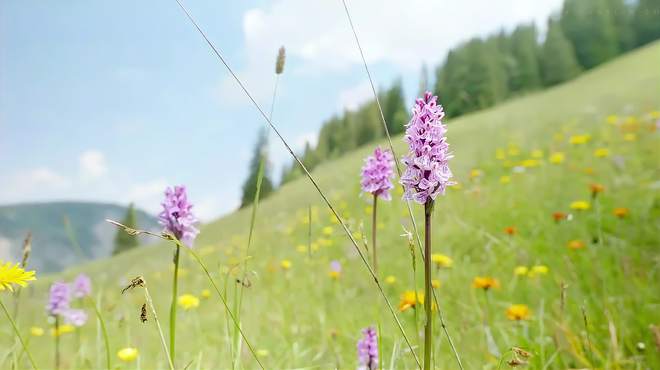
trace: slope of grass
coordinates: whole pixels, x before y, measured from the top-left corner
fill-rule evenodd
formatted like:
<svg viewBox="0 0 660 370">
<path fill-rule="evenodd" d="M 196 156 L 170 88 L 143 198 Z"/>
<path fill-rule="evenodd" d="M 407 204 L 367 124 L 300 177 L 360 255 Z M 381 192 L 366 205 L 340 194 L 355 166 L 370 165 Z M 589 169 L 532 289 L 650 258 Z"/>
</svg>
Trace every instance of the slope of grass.
<svg viewBox="0 0 660 370">
<path fill-rule="evenodd" d="M 659 368 L 660 362 L 650 325 L 660 325 L 658 231 L 659 201 L 659 134 L 650 112 L 660 110 L 660 43 L 655 43 L 600 67 L 564 85 L 510 101 L 497 107 L 449 121 L 449 141 L 456 156 L 451 165 L 460 184 L 437 202 L 434 221 L 433 251 L 453 257 L 453 268 L 436 270 L 440 306 L 467 369 L 493 369 L 512 345 L 532 351 L 531 368 Z M 355 344 L 363 327 L 380 324 L 382 339 L 383 368 L 414 368 L 414 363 L 355 251 L 305 178 L 290 183 L 260 205 L 247 280 L 232 267 L 244 261 L 250 211 L 245 209 L 204 226 L 195 246 L 232 302 L 241 278 L 247 285 L 243 307 L 242 326 L 268 368 L 356 368 Z M 141 293 L 120 294 L 121 286 L 138 273 L 146 277 L 162 322 L 166 317 L 171 279 L 172 246 L 162 243 L 96 262 L 55 277 L 43 277 L 22 295 L 19 325 L 48 327 L 43 309 L 47 287 L 53 279 L 70 278 L 81 270 L 91 274 L 111 333 L 113 352 L 124 346 L 138 347 L 142 368 L 168 367 L 152 320 L 144 325 L 139 320 Z M 179 312 L 178 364 L 181 368 L 192 361 L 191 368 L 231 368 L 227 317 L 213 295 L 194 310 Z M 400 235 L 411 229 L 404 204 L 397 191 L 392 202 L 379 204 L 380 277 L 392 276 L 385 292 L 395 306 L 405 290 L 421 289 L 421 274 L 413 278 L 409 245 Z M 359 195 L 359 168 L 372 146 L 320 166 L 313 174 L 359 238 L 370 226 L 370 198 Z M 101 366 L 102 360 L 95 323 L 91 322 L 76 335 L 62 336 L 66 367 L 79 368 Z M 185 256 L 179 292 L 198 295 L 209 286 L 198 268 Z M 440 328 L 436 327 L 436 366 L 441 369 L 457 368 Z M 47 336 L 31 338 L 37 361 L 47 368 L 52 362 L 52 338 Z M 421 343 L 414 329 L 423 327 L 421 316 L 410 309 L 398 314 L 414 344 Z M 513 323 L 503 313 L 512 304 L 526 304 L 532 312 L 528 320 Z M 472 287 L 474 276 L 493 276 L 502 286 L 486 292 Z M 547 265 L 547 274 L 515 276 L 516 266 Z M 344 268 L 338 280 L 329 278 L 329 262 L 338 259 Z M 577 199 L 590 202 L 590 210 L 578 211 L 569 207 Z M 13 341 L 3 334 L 1 356 L 10 352 Z M 242 366 L 253 369 L 256 365 L 243 347 Z M 600 183 L 606 189 L 593 199 L 588 185 Z M 550 162 L 551 153 L 562 152 L 566 159 L 558 165 Z M 621 206 L 630 210 L 628 217 L 616 218 L 612 211 Z M 569 144 L 576 135 L 590 135 L 587 144 Z M 405 146 L 400 137 L 393 138 L 399 156 L 404 153 Z M 554 222 L 553 212 L 570 214 L 569 220 Z M 600 159 L 593 154 L 599 148 L 608 148 L 609 156 Z M 308 237 L 307 207 L 312 210 L 311 241 Z M 581 241 L 585 248 L 569 249 L 570 241 Z M 421 222 L 422 206 L 415 206 L 417 221 Z M 504 233 L 506 227 L 515 227 L 515 236 Z M 2 333 L 9 333 L 9 326 L 2 320 Z"/>
</svg>

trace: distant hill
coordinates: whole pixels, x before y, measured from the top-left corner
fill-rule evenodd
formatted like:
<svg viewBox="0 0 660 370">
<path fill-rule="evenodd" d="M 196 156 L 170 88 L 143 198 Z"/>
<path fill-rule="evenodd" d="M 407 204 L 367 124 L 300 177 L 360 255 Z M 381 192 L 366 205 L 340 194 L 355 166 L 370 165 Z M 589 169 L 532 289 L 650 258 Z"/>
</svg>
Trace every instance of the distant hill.
<svg viewBox="0 0 660 370">
<path fill-rule="evenodd" d="M 19 261 L 21 257 L 21 246 L 27 233 L 32 232 L 32 244 L 33 252 L 30 258 L 29 265 L 41 272 L 56 272 L 83 261 L 111 256 L 116 229 L 103 221 L 107 218 L 120 220 L 126 214 L 126 207 L 112 204 L 85 202 L 49 202 L 47 203 L 30 203 L 0 206 L 0 259 Z M 140 227 L 150 229 L 158 230 L 159 226 L 155 217 L 141 210 L 136 210 Z M 65 219 L 67 219 L 80 248 L 76 248 L 68 235 Z"/>
</svg>

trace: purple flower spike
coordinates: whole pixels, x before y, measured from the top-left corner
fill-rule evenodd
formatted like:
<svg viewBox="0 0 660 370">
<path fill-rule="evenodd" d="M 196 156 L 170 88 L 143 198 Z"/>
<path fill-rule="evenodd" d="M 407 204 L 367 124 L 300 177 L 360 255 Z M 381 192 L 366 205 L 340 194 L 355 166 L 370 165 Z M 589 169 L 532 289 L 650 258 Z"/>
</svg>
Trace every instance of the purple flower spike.
<svg viewBox="0 0 660 370">
<path fill-rule="evenodd" d="M 87 275 L 80 273 L 76 278 L 73 283 L 73 296 L 76 298 L 83 298 L 90 295 L 92 287 L 91 284 L 91 279 Z"/>
<path fill-rule="evenodd" d="M 191 211 L 193 205 L 188 202 L 185 186 L 175 186 L 173 189 L 168 187 L 165 192 L 165 199 L 162 204 L 163 210 L 159 215 L 159 222 L 165 229 L 165 231 L 172 234 L 184 244 L 189 247 L 192 247 L 194 240 L 200 231 L 194 226 L 198 221 Z"/>
<path fill-rule="evenodd" d="M 88 319 L 88 315 L 84 310 L 78 309 L 69 309 L 63 312 L 63 316 L 66 323 L 72 325 L 76 327 L 82 327 L 86 323 Z"/>
<path fill-rule="evenodd" d="M 448 162 L 453 156 L 448 150 L 448 144 L 446 140 L 446 128 L 442 121 L 444 114 L 442 106 L 437 104 L 437 97 L 430 92 L 426 92 L 423 98 L 417 99 L 410 122 L 406 126 L 405 140 L 409 145 L 409 153 L 401 159 L 406 168 L 400 180 L 404 188 L 404 199 L 414 201 L 420 204 L 424 204 L 430 200 L 435 200 L 439 194 L 444 194 L 447 187 L 454 184 Z"/>
<path fill-rule="evenodd" d="M 378 368 L 378 342 L 376 329 L 372 327 L 367 328 L 362 330 L 363 338 L 359 340 L 357 345 L 359 366 L 359 370 L 373 370 Z"/>
<path fill-rule="evenodd" d="M 46 307 L 47 312 L 52 316 L 60 315 L 66 312 L 69 308 L 71 297 L 71 290 L 68 284 L 61 282 L 54 282 L 50 288 L 49 301 Z"/>
<path fill-rule="evenodd" d="M 394 162 L 392 154 L 387 150 L 383 150 L 378 146 L 374 151 L 373 156 L 366 157 L 364 166 L 362 168 L 362 178 L 361 183 L 362 191 L 372 194 L 386 200 L 391 200 L 390 190 L 394 187 L 390 179 L 394 176 L 393 169 Z"/>
</svg>

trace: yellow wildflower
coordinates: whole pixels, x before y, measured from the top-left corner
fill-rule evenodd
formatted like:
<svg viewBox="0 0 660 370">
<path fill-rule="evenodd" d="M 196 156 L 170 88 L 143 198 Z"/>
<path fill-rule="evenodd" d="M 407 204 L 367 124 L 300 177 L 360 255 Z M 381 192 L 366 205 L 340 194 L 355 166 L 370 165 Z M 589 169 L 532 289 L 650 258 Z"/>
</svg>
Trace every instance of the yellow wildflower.
<svg viewBox="0 0 660 370">
<path fill-rule="evenodd" d="M 598 158 L 604 158 L 609 156 L 610 155 L 609 150 L 608 148 L 597 148 L 594 152 L 594 156 Z"/>
<path fill-rule="evenodd" d="M 523 160 L 520 164 L 522 167 L 531 168 L 537 167 L 541 164 L 540 163 L 537 159 L 525 159 L 527 160 Z"/>
<path fill-rule="evenodd" d="M 516 156 L 520 154 L 520 150 L 517 146 L 513 145 L 509 145 L 508 151 L 508 155 L 511 156 Z"/>
<path fill-rule="evenodd" d="M 483 172 L 479 169 L 472 169 L 470 172 L 469 176 L 471 179 L 475 179 L 480 177 L 483 176 Z"/>
<path fill-rule="evenodd" d="M 441 282 L 440 281 L 436 279 L 432 279 L 431 283 L 432 287 L 436 289 L 440 287 L 441 286 Z"/>
<path fill-rule="evenodd" d="M 629 213 L 629 209 L 627 208 L 620 207 L 614 209 L 613 212 L 614 215 L 619 218 L 623 218 L 627 217 Z"/>
<path fill-rule="evenodd" d="M 189 294 L 185 294 L 178 297 L 178 303 L 184 310 L 188 310 L 196 308 L 199 306 L 200 302 L 199 298 L 193 295 Z"/>
<path fill-rule="evenodd" d="M 257 356 L 260 357 L 267 357 L 269 355 L 269 351 L 265 349 L 260 349 L 256 351 Z"/>
<path fill-rule="evenodd" d="M 289 270 L 292 266 L 292 262 L 286 259 L 285 259 L 283 260 L 282 260 L 280 264 L 281 268 L 285 270 Z"/>
<path fill-rule="evenodd" d="M 503 149 L 499 148 L 495 150 L 497 151 L 496 152 L 495 156 L 497 160 L 502 160 L 506 159 L 506 153 Z"/>
<path fill-rule="evenodd" d="M 515 304 L 506 309 L 506 315 L 508 319 L 514 321 L 527 320 L 532 315 L 527 305 L 521 304 Z"/>
<path fill-rule="evenodd" d="M 417 292 L 410 290 L 404 292 L 401 296 L 400 304 L 399 305 L 399 309 L 401 312 L 405 311 L 410 308 L 415 308 L 417 304 L 424 305 L 424 293 L 420 291 L 421 292 Z"/>
<path fill-rule="evenodd" d="M 637 137 L 636 134 L 632 133 L 628 133 L 624 135 L 624 140 L 627 141 L 631 142 L 636 141 Z"/>
<path fill-rule="evenodd" d="M 555 152 L 550 155 L 549 161 L 553 164 L 561 164 L 565 160 L 565 156 L 564 153 L 560 152 Z"/>
<path fill-rule="evenodd" d="M 539 275 L 545 275 L 549 272 L 549 268 L 547 266 L 543 265 L 536 265 L 531 268 L 529 275 L 530 279 Z"/>
<path fill-rule="evenodd" d="M 435 263 L 438 268 L 451 268 L 453 265 L 453 259 L 450 257 L 443 254 L 432 254 L 431 257 L 432 262 Z"/>
<path fill-rule="evenodd" d="M 585 134 L 581 135 L 574 135 L 569 138 L 569 140 L 570 144 L 577 145 L 585 144 L 591 140 L 591 136 L 588 134 Z"/>
<path fill-rule="evenodd" d="M 59 325 L 58 329 L 59 330 L 51 329 L 51 336 L 60 336 L 64 334 L 70 333 L 75 331 L 75 327 L 73 325 L 65 324 L 61 324 L 63 325 Z"/>
<path fill-rule="evenodd" d="M 473 283 L 473 287 L 476 288 L 480 288 L 486 290 L 486 291 L 492 288 L 498 288 L 500 285 L 498 280 L 491 277 L 484 277 L 478 276 L 474 278 Z"/>
<path fill-rule="evenodd" d="M 390 275 L 385 278 L 385 280 L 386 284 L 391 285 L 395 284 L 397 280 L 395 276 L 391 275 Z"/>
<path fill-rule="evenodd" d="M 13 284 L 23 287 L 26 286 L 28 281 L 36 280 L 35 273 L 34 271 L 26 271 L 20 267 L 18 263 L 14 265 L 10 262 L 5 262 L 0 260 L 0 291 L 8 290 L 13 292 L 14 290 Z"/>
<path fill-rule="evenodd" d="M 296 248 L 297 251 L 301 253 L 307 253 L 309 248 L 307 245 L 299 244 Z"/>
<path fill-rule="evenodd" d="M 606 118 L 606 122 L 609 124 L 614 125 L 618 123 L 618 116 L 614 115 L 610 115 Z"/>
<path fill-rule="evenodd" d="M 514 274 L 517 276 L 523 276 L 527 275 L 529 270 L 528 267 L 524 266 L 517 266 L 514 270 Z"/>
<path fill-rule="evenodd" d="M 203 289 L 201 292 L 201 297 L 205 299 L 207 299 L 211 297 L 211 293 L 210 290 L 206 289 Z"/>
<path fill-rule="evenodd" d="M 511 177 L 506 175 L 500 177 L 500 183 L 503 184 L 509 184 L 511 181 Z"/>
<path fill-rule="evenodd" d="M 137 348 L 127 347 L 122 349 L 117 352 L 117 356 L 121 361 L 126 362 L 130 362 L 135 361 L 139 354 Z"/>
<path fill-rule="evenodd" d="M 31 335 L 36 337 L 40 337 L 44 335 L 44 330 L 43 328 L 34 326 L 35 327 L 31 327 L 30 331 Z"/>
<path fill-rule="evenodd" d="M 327 226 L 322 229 L 322 233 L 325 235 L 332 235 L 333 232 L 333 228 L 331 226 Z"/>
<path fill-rule="evenodd" d="M 570 204 L 570 208 L 575 210 L 582 211 L 589 210 L 590 208 L 590 203 L 586 201 L 578 200 L 580 201 L 575 201 Z"/>
<path fill-rule="evenodd" d="M 539 159 L 543 158 L 544 154 L 542 150 L 538 149 L 534 150 L 531 153 L 532 158 Z"/>
<path fill-rule="evenodd" d="M 585 243 L 580 240 L 570 240 L 568 244 L 569 248 L 574 249 L 581 249 L 585 247 Z"/>
</svg>

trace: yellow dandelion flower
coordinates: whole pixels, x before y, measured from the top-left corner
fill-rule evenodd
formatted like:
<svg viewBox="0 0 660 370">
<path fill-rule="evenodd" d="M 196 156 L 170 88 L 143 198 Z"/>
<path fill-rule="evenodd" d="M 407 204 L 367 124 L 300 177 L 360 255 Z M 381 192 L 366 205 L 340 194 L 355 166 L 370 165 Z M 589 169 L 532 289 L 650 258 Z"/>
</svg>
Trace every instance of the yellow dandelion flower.
<svg viewBox="0 0 660 370">
<path fill-rule="evenodd" d="M 600 158 L 604 158 L 609 156 L 610 155 L 609 150 L 608 148 L 597 148 L 593 153 L 595 157 Z"/>
<path fill-rule="evenodd" d="M 500 285 L 498 280 L 491 277 L 484 277 L 478 276 L 474 278 L 473 282 L 473 286 L 474 288 L 478 288 L 486 290 L 486 291 L 492 288 L 499 288 Z"/>
<path fill-rule="evenodd" d="M 609 115 L 608 117 L 607 115 L 606 122 L 609 124 L 614 125 L 618 123 L 618 116 L 614 115 Z"/>
<path fill-rule="evenodd" d="M 431 257 L 432 262 L 439 268 L 451 268 L 453 265 L 453 259 L 450 257 L 443 254 L 432 254 Z"/>
<path fill-rule="evenodd" d="M 14 291 L 14 284 L 22 287 L 26 286 L 28 281 L 36 280 L 35 273 L 34 271 L 26 271 L 20 267 L 18 263 L 14 264 L 10 262 L 5 262 L 0 260 L 0 291 L 8 290 L 12 292 Z"/>
<path fill-rule="evenodd" d="M 44 335 L 44 328 L 34 326 L 30 328 L 30 333 L 31 335 L 36 337 L 40 337 Z"/>
<path fill-rule="evenodd" d="M 651 118 L 655 119 L 659 119 L 660 117 L 660 111 L 654 111 L 650 112 L 650 114 Z"/>
<path fill-rule="evenodd" d="M 534 150 L 531 153 L 532 158 L 539 159 L 543 158 L 544 154 L 544 153 L 542 150 L 538 149 Z"/>
<path fill-rule="evenodd" d="M 322 229 L 322 234 L 327 235 L 327 236 L 332 235 L 333 231 L 333 228 L 331 226 L 327 226 Z"/>
<path fill-rule="evenodd" d="M 260 357 L 265 357 L 269 356 L 269 351 L 265 349 L 260 349 L 256 351 L 257 356 Z"/>
<path fill-rule="evenodd" d="M 385 280 L 386 284 L 391 285 L 395 284 L 397 280 L 395 276 L 391 275 L 390 275 L 385 278 Z"/>
<path fill-rule="evenodd" d="M 552 153 L 549 158 L 550 163 L 555 164 L 560 164 L 564 162 L 565 158 L 565 157 L 564 153 L 560 152 L 554 152 L 556 153 Z"/>
<path fill-rule="evenodd" d="M 537 159 L 526 159 L 520 163 L 521 166 L 527 168 L 532 168 L 537 167 L 541 164 L 540 163 Z"/>
<path fill-rule="evenodd" d="M 579 201 L 575 201 L 570 204 L 570 208 L 574 210 L 581 211 L 585 211 L 590 209 L 590 203 L 586 201 L 578 200 Z"/>
<path fill-rule="evenodd" d="M 211 297 L 211 293 L 210 290 L 207 289 L 203 289 L 200 294 L 202 298 L 207 299 Z"/>
<path fill-rule="evenodd" d="M 196 296 L 189 294 L 184 294 L 178 297 L 178 303 L 184 310 L 188 310 L 193 309 L 199 307 L 200 301 Z"/>
<path fill-rule="evenodd" d="M 544 265 L 535 265 L 530 269 L 529 274 L 529 278 L 533 278 L 540 275 L 547 275 L 549 271 L 548 267 Z"/>
<path fill-rule="evenodd" d="M 62 324 L 64 325 L 59 325 L 58 329 L 56 331 L 53 327 L 50 332 L 51 336 L 56 337 L 56 336 L 60 336 L 65 334 L 70 333 L 75 331 L 75 327 L 72 325 L 66 324 Z"/>
<path fill-rule="evenodd" d="M 292 266 L 292 262 L 286 259 L 285 259 L 283 260 L 282 260 L 280 264 L 281 268 L 285 270 L 289 270 Z"/>
<path fill-rule="evenodd" d="M 432 279 L 431 284 L 432 287 L 436 289 L 441 287 L 441 283 L 440 281 L 436 279 Z"/>
<path fill-rule="evenodd" d="M 506 153 L 504 149 L 498 148 L 496 151 L 495 156 L 497 160 L 502 160 L 506 159 Z"/>
<path fill-rule="evenodd" d="M 514 270 L 514 274 L 517 276 L 523 276 L 527 275 L 529 270 L 528 267 L 524 266 L 517 266 Z"/>
<path fill-rule="evenodd" d="M 402 294 L 399 306 L 399 311 L 403 312 L 410 308 L 415 308 L 417 304 L 424 305 L 424 293 L 420 291 L 421 292 L 416 292 L 411 290 L 407 290 Z"/>
<path fill-rule="evenodd" d="M 507 308 L 506 313 L 507 319 L 514 321 L 526 320 L 530 318 L 531 314 L 528 306 L 523 304 L 514 304 Z"/>
<path fill-rule="evenodd" d="M 588 134 L 584 134 L 582 135 L 574 135 L 569 138 L 570 145 L 571 144 L 576 145 L 580 145 L 588 143 L 591 139 L 591 136 Z"/>
<path fill-rule="evenodd" d="M 340 278 L 341 272 L 339 271 L 338 271 L 333 270 L 329 271 L 329 276 L 330 278 L 336 280 Z"/>
<path fill-rule="evenodd" d="M 121 361 L 126 362 L 132 362 L 132 361 L 136 360 L 139 354 L 137 348 L 127 347 L 122 349 L 117 352 L 117 356 Z"/>
<path fill-rule="evenodd" d="M 636 141 L 637 137 L 636 134 L 632 133 L 628 133 L 624 135 L 624 140 L 627 141 L 631 142 Z"/>
<path fill-rule="evenodd" d="M 469 176 L 471 179 L 475 179 L 480 177 L 483 176 L 483 171 L 482 171 L 479 169 L 472 169 L 470 172 Z"/>
<path fill-rule="evenodd" d="M 500 183 L 503 184 L 509 184 L 511 181 L 511 177 L 506 175 L 500 177 Z"/>
</svg>

